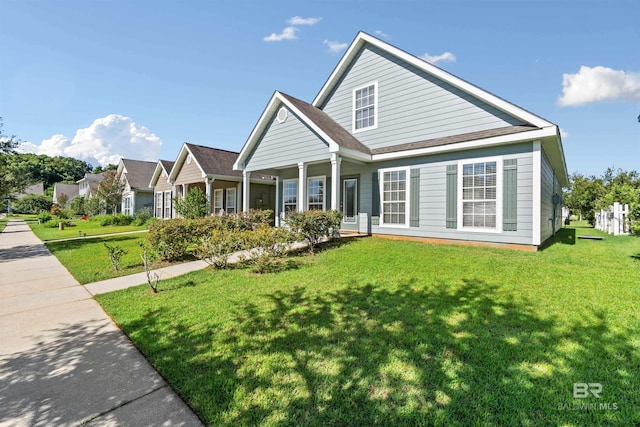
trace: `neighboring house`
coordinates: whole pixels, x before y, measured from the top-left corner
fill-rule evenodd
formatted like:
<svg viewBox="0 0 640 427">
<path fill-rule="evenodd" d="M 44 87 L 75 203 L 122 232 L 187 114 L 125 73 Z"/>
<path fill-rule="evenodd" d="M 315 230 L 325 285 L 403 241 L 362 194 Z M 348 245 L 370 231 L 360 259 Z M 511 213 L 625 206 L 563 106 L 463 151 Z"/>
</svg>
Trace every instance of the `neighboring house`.
<svg viewBox="0 0 640 427">
<path fill-rule="evenodd" d="M 164 160 L 159 160 L 155 168 L 149 185 L 154 191 L 154 217 L 165 219 L 173 218 L 175 214 L 173 210 L 173 186 L 169 181 L 169 174 L 175 162 Z"/>
<path fill-rule="evenodd" d="M 66 195 L 67 199 L 67 203 L 71 202 L 74 199 L 79 196 L 79 184 L 74 184 L 54 183 L 53 200 L 54 203 L 58 203 L 58 197 L 62 194 Z"/>
<path fill-rule="evenodd" d="M 79 188 L 77 193 L 81 196 L 85 198 L 90 198 L 96 195 L 98 190 L 99 184 L 104 178 L 103 173 L 96 174 L 90 173 L 85 173 L 84 177 L 76 182 Z"/>
<path fill-rule="evenodd" d="M 275 209 L 275 189 L 274 182 L 271 176 L 254 176 L 250 183 L 251 198 L 246 200 L 246 205 L 242 204 L 242 173 L 232 169 L 239 153 L 187 143 L 184 143 L 169 173 L 167 178 L 163 178 L 160 169 L 167 170 L 164 166 L 160 168 L 157 164 L 149 185 L 158 192 L 163 192 L 163 203 L 166 209 L 167 198 L 165 182 L 172 186 L 172 198 L 180 197 L 184 199 L 185 195 L 193 188 L 199 187 L 210 202 L 208 208 L 210 213 L 234 213 L 242 210 L 245 206 L 249 209 Z"/>
<path fill-rule="evenodd" d="M 287 212 L 311 209 L 338 209 L 345 215 L 341 228 L 381 235 L 425 238 L 434 241 L 471 241 L 492 244 L 512 244 L 524 249 L 535 249 L 561 227 L 561 188 L 569 183 L 558 126 L 366 33 L 359 33 L 311 104 L 279 92 L 275 92 L 243 147 L 233 169 L 244 172 L 244 198 L 252 198 L 247 179 L 257 174 L 268 174 L 277 177 L 277 218 L 283 218 Z"/>
<path fill-rule="evenodd" d="M 44 195 L 44 184 L 43 182 L 39 182 L 28 186 L 21 192 L 14 195 L 13 197 L 17 199 L 20 199 L 27 195 Z"/>
<path fill-rule="evenodd" d="M 121 212 L 126 215 L 134 215 L 139 211 L 147 208 L 151 214 L 154 204 L 154 189 L 148 186 L 156 166 L 156 162 L 143 161 L 127 159 L 120 159 L 116 173 L 120 175 L 120 179 L 125 182 L 125 187 L 123 193 L 121 208 Z"/>
</svg>

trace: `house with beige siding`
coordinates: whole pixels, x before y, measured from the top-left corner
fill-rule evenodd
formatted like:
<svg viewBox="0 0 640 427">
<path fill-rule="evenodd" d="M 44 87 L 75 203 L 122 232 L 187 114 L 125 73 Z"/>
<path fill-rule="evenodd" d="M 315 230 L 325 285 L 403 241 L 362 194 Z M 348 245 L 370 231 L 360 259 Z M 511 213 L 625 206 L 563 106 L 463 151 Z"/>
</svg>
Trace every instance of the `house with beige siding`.
<svg viewBox="0 0 640 427">
<path fill-rule="evenodd" d="M 175 161 L 171 162 L 160 161 L 156 165 L 149 184 L 154 190 L 155 197 L 154 206 L 155 216 L 161 218 L 171 218 L 176 216 L 175 212 L 172 207 L 172 200 L 176 198 L 184 199 L 187 193 L 194 188 L 198 188 L 208 197 L 208 212 L 212 214 L 233 213 L 239 212 L 245 209 L 275 209 L 275 182 L 271 176 L 257 174 L 249 181 L 251 196 L 243 203 L 242 173 L 233 169 L 233 165 L 237 159 L 238 153 L 230 151 L 188 143 L 184 143 Z M 161 202 L 164 209 L 158 209 Z"/>
<path fill-rule="evenodd" d="M 234 165 L 244 178 L 243 197 L 250 201 L 252 194 L 249 184 L 253 176 L 270 175 L 276 177 L 276 221 L 284 220 L 288 212 L 315 209 L 338 209 L 344 214 L 342 228 L 377 235 L 445 242 L 485 244 L 535 250 L 561 227 L 562 187 L 568 185 L 567 170 L 558 126 L 528 111 L 388 43 L 361 32 L 356 37 L 314 99 L 307 102 L 278 91 L 274 93 L 244 145 Z"/>
</svg>

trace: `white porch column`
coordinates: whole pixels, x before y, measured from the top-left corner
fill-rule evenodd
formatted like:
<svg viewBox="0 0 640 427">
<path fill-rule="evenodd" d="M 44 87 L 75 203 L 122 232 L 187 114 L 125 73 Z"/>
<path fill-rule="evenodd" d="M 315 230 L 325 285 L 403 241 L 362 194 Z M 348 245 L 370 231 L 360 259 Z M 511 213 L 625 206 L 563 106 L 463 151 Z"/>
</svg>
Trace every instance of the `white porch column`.
<svg viewBox="0 0 640 427">
<path fill-rule="evenodd" d="M 303 161 L 298 164 L 299 171 L 298 190 L 298 211 L 303 212 L 306 206 L 306 202 L 307 174 L 307 165 Z"/>
<path fill-rule="evenodd" d="M 276 180 L 275 205 L 274 213 L 275 219 L 275 226 L 280 226 L 280 202 L 279 185 L 280 179 L 279 181 L 279 176 L 276 176 Z"/>
<path fill-rule="evenodd" d="M 337 153 L 331 153 L 331 163 L 332 183 L 331 206 L 332 210 L 339 210 L 340 190 L 341 186 L 340 185 L 341 177 L 340 179 L 341 170 L 340 172 L 341 163 L 341 159 Z"/>
<path fill-rule="evenodd" d="M 187 186 L 187 184 L 182 184 L 182 192 L 181 197 L 183 201 L 185 200 L 187 191 L 186 192 Z"/>
<path fill-rule="evenodd" d="M 243 169 L 243 180 L 242 203 L 242 208 L 243 212 L 248 213 L 250 204 L 250 179 L 251 173 Z"/>
<path fill-rule="evenodd" d="M 209 216 L 212 212 L 212 185 L 215 180 L 215 178 L 211 178 L 207 177 L 205 179 L 205 190 L 207 201 L 207 213 Z"/>
</svg>

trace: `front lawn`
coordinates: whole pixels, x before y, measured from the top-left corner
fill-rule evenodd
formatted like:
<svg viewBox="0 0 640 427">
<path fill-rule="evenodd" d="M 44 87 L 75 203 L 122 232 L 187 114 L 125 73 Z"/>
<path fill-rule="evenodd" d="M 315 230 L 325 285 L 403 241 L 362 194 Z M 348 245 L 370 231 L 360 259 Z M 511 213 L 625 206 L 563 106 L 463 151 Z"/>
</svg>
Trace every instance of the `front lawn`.
<svg viewBox="0 0 640 427">
<path fill-rule="evenodd" d="M 143 241 L 147 234 L 141 233 L 135 233 L 101 238 L 79 239 L 47 243 L 46 246 L 81 284 L 85 284 L 144 271 L 140 255 L 142 251 L 138 243 Z M 128 253 L 122 257 L 120 262 L 119 271 L 114 271 L 108 256 L 108 252 L 103 242 L 121 247 Z"/>
<path fill-rule="evenodd" d="M 144 230 L 148 227 L 146 225 L 138 226 L 131 225 L 123 226 L 101 226 L 99 222 L 79 219 L 65 220 L 75 224 L 71 227 L 66 226 L 64 230 L 60 230 L 56 227 L 54 228 L 50 227 L 46 224 L 39 224 L 36 222 L 30 222 L 29 225 L 38 238 L 43 241 L 71 238 L 79 237 L 81 232 L 88 236 L 134 231 Z"/>
<path fill-rule="evenodd" d="M 562 229 L 557 243 L 538 253 L 405 242 L 373 238 L 347 241 L 314 257 L 300 256 L 295 269 L 259 276 L 246 269 L 196 272 L 160 283 L 161 292 L 153 295 L 146 285 L 96 297 L 151 362 L 208 425 L 362 425 L 638 425 L 640 421 L 640 238 L 606 236 L 604 241 L 577 241 L 575 234 L 601 234 L 591 229 Z M 601 383 L 601 397 L 573 398 L 574 383 Z"/>
</svg>

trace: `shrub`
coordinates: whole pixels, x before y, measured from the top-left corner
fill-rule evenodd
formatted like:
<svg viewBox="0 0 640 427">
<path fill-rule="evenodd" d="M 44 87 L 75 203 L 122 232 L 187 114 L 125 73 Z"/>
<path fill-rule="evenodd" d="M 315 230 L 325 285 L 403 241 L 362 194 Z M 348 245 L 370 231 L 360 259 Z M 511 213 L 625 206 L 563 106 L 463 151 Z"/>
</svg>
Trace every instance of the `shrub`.
<svg viewBox="0 0 640 427">
<path fill-rule="evenodd" d="M 56 216 L 60 219 L 70 219 L 72 216 L 72 212 L 69 210 L 65 209 L 61 209 L 57 212 Z"/>
<path fill-rule="evenodd" d="M 129 225 L 133 222 L 133 218 L 131 215 L 119 214 L 114 215 L 99 215 L 92 218 L 93 221 L 98 221 L 101 226 L 124 226 Z"/>
<path fill-rule="evenodd" d="M 339 236 L 339 229 L 342 218 L 342 213 L 334 210 L 328 211 L 311 210 L 302 212 L 290 212 L 286 219 L 286 224 L 308 244 L 312 254 L 316 245 L 326 238 L 331 239 Z"/>
<path fill-rule="evenodd" d="M 53 204 L 51 198 L 43 195 L 28 194 L 18 199 L 12 203 L 12 207 L 15 212 L 20 213 L 34 214 L 38 213 L 43 210 L 47 211 L 50 210 Z"/>
<path fill-rule="evenodd" d="M 147 207 L 136 212 L 135 218 L 133 222 L 133 224 L 137 226 L 141 226 L 143 225 L 152 217 L 151 212 Z"/>
<path fill-rule="evenodd" d="M 204 261 L 215 268 L 219 269 L 223 269 L 227 267 L 230 256 L 236 252 L 245 249 L 245 234 L 248 231 L 241 231 L 237 229 L 214 229 L 209 234 L 202 237 L 201 238 L 194 253 L 196 257 Z"/>
<path fill-rule="evenodd" d="M 87 199 L 84 203 L 85 213 L 91 216 L 97 216 L 104 212 L 106 208 L 105 204 L 102 200 L 97 197 L 92 197 Z"/>
<path fill-rule="evenodd" d="M 183 201 L 180 197 L 174 199 L 173 201 L 176 212 L 183 217 L 189 219 L 201 218 L 208 214 L 208 204 L 207 197 L 199 187 L 195 187 L 188 191 Z"/>
<path fill-rule="evenodd" d="M 58 216 L 61 211 L 63 211 L 63 210 L 60 206 L 56 205 L 52 205 L 49 211 L 49 213 L 53 216 Z"/>
<path fill-rule="evenodd" d="M 149 232 L 147 236 L 147 241 L 156 252 L 161 259 L 170 261 L 183 258 L 186 254 L 188 247 L 197 240 L 194 240 L 194 235 L 193 231 L 195 228 L 193 221 L 182 219 L 168 219 L 170 220 L 156 221 L 149 225 Z"/>
<path fill-rule="evenodd" d="M 39 222 L 43 224 L 46 223 L 52 219 L 52 218 L 49 212 L 45 211 L 43 211 L 38 214 L 38 218 Z"/>
<path fill-rule="evenodd" d="M 58 228 L 60 221 L 57 219 L 51 219 L 45 223 L 44 224 L 45 227 L 52 228 Z"/>
<path fill-rule="evenodd" d="M 85 203 L 86 201 L 84 197 L 80 196 L 73 199 L 70 203 L 70 208 L 74 215 L 84 215 L 87 213 L 85 207 Z"/>
<path fill-rule="evenodd" d="M 114 269 L 114 271 L 118 271 L 121 258 L 123 256 L 127 253 L 124 249 L 116 245 L 110 245 L 106 242 L 102 242 L 107 250 L 110 261 Z"/>
<path fill-rule="evenodd" d="M 245 246 L 249 250 L 247 256 L 247 260 L 254 264 L 256 273 L 262 274 L 273 271 L 278 261 L 286 252 L 289 248 L 289 244 L 294 242 L 296 235 L 289 229 L 282 227 L 274 227 L 264 224 L 253 230 L 244 232 Z"/>
<path fill-rule="evenodd" d="M 150 249 L 145 243 L 139 241 L 139 245 L 142 250 L 141 257 L 147 278 L 147 282 L 149 286 L 154 293 L 158 293 L 158 285 L 159 277 L 158 273 L 152 271 L 152 265 L 156 258 L 157 258 L 157 254 Z"/>
</svg>

